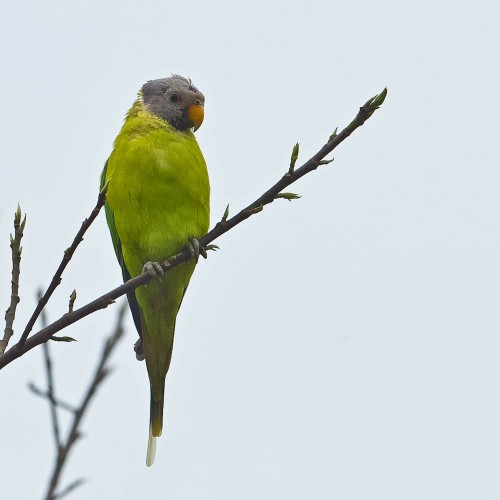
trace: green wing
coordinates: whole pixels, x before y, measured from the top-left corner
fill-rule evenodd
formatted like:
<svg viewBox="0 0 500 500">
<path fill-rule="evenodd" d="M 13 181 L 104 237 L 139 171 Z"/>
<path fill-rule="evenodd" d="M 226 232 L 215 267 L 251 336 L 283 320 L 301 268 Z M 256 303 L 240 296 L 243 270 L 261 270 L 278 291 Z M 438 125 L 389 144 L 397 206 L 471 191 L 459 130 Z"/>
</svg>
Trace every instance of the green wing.
<svg viewBox="0 0 500 500">
<path fill-rule="evenodd" d="M 122 275 L 124 283 L 125 282 L 132 278 L 123 260 L 122 245 L 117 231 L 113 212 L 106 201 L 104 206 L 106 218 L 113 244 L 116 256 L 122 270 Z M 142 331 L 139 308 L 134 289 L 130 292 L 127 292 L 127 297 L 137 331 L 142 338 Z M 100 185 L 100 192 L 103 188 L 105 183 L 108 162 L 107 160 L 101 174 Z"/>
<path fill-rule="evenodd" d="M 113 213 L 106 200 L 105 205 L 105 211 L 107 223 L 109 228 L 115 252 L 117 258 L 122 269 L 122 270 L 126 267 L 123 261 L 122 248 L 121 243 L 116 227 Z M 105 184 L 106 174 L 107 173 L 108 161 L 106 161 L 105 165 L 102 172 L 100 182 L 100 190 L 101 192 Z"/>
</svg>

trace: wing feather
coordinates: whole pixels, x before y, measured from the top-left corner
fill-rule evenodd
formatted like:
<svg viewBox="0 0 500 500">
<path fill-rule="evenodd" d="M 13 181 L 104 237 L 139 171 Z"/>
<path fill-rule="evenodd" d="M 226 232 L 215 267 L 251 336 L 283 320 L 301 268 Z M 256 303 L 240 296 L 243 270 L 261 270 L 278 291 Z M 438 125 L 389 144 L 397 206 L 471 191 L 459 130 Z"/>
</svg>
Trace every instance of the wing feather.
<svg viewBox="0 0 500 500">
<path fill-rule="evenodd" d="M 105 205 L 105 213 L 114 248 L 117 259 L 121 267 L 123 280 L 125 282 L 132 278 L 125 264 L 123 257 L 121 240 L 117 231 L 113 212 L 106 200 Z M 140 316 L 140 312 L 134 289 L 130 292 L 127 292 L 127 296 L 134 322 L 134 323 L 139 334 L 142 338 L 142 330 Z M 107 160 L 102 172 L 100 182 L 100 190 L 102 190 L 106 181 L 106 177 L 108 162 Z"/>
</svg>

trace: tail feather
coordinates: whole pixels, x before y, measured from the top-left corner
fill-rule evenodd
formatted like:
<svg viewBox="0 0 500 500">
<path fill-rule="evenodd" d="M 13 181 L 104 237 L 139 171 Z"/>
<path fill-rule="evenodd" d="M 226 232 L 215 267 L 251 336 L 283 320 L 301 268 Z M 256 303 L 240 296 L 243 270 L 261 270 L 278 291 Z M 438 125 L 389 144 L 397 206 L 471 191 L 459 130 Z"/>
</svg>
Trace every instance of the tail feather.
<svg viewBox="0 0 500 500">
<path fill-rule="evenodd" d="M 153 436 L 151 427 L 150 425 L 149 435 L 148 446 L 147 450 L 146 465 L 149 467 L 153 465 L 155 459 L 156 449 L 156 440 L 157 438 Z"/>
<path fill-rule="evenodd" d="M 158 437 L 162 435 L 163 419 L 163 410 L 164 404 L 163 393 L 160 401 L 155 401 L 151 393 L 150 414 L 150 426 L 153 437 Z"/>
<path fill-rule="evenodd" d="M 153 396 L 153 392 L 151 390 L 150 409 L 150 421 L 148 445 L 146 461 L 147 466 L 153 465 L 156 451 L 156 438 L 161 436 L 163 424 L 163 409 L 164 405 L 163 392 L 160 401 L 156 401 Z"/>
<path fill-rule="evenodd" d="M 163 309 L 160 314 L 151 314 L 147 324 L 141 310 L 142 345 L 149 377 L 151 393 L 150 400 L 150 418 L 149 435 L 146 462 L 147 466 L 153 465 L 156 451 L 156 438 L 162 435 L 165 380 L 171 361 L 175 328 L 175 316 L 182 298 L 181 296 L 178 303 L 171 300 L 166 305 L 175 306 L 175 310 Z M 182 293 L 186 292 L 184 287 Z"/>
</svg>

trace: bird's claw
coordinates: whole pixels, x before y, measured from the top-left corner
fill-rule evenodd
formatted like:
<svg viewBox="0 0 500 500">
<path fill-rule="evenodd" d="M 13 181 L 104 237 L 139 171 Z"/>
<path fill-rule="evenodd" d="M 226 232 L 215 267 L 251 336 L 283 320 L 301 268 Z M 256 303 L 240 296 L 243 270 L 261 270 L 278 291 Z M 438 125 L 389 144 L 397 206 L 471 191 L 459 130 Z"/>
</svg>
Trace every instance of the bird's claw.
<svg viewBox="0 0 500 500">
<path fill-rule="evenodd" d="M 202 246 L 200 244 L 198 239 L 194 238 L 190 238 L 188 241 L 187 245 L 189 252 L 191 256 L 195 261 L 197 264 L 200 254 L 203 258 L 207 259 L 207 254 L 206 249 Z"/>
<path fill-rule="evenodd" d="M 143 273 L 146 272 L 153 278 L 155 278 L 160 279 L 164 274 L 163 268 L 159 262 L 155 262 L 149 261 L 144 265 L 143 269 Z"/>
<path fill-rule="evenodd" d="M 143 344 L 141 336 L 136 342 L 134 345 L 134 350 L 136 354 L 136 358 L 138 361 L 142 361 L 145 359 L 145 355 L 143 345 Z"/>
</svg>

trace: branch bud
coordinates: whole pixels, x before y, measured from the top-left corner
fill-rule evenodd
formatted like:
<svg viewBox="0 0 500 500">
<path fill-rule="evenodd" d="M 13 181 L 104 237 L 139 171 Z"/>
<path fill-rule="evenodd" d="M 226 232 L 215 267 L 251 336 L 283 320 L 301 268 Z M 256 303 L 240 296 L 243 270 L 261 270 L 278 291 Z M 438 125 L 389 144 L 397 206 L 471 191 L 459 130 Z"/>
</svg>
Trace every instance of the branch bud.
<svg viewBox="0 0 500 500">
<path fill-rule="evenodd" d="M 299 143 L 296 143 L 293 148 L 291 157 L 290 162 L 289 171 L 288 169 L 288 174 L 293 174 L 295 167 L 296 162 L 298 158 L 299 152 Z"/>
<path fill-rule="evenodd" d="M 282 198 L 287 200 L 290 201 L 301 198 L 301 196 L 297 194 L 289 192 L 282 192 L 284 193 L 280 193 L 274 197 L 276 198 L 274 199 Z"/>
</svg>

